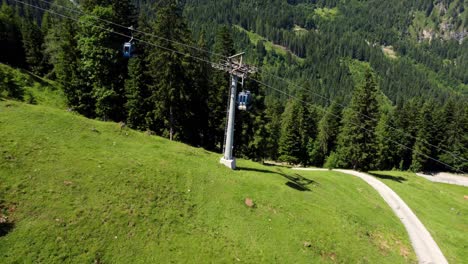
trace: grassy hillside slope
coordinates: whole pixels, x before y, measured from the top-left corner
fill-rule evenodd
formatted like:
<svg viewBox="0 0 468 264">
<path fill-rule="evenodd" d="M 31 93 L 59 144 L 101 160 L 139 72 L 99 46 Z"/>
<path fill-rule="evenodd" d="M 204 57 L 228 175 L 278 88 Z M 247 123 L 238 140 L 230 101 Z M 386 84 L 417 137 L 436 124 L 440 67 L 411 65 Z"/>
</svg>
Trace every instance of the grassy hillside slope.
<svg viewBox="0 0 468 264">
<path fill-rule="evenodd" d="M 399 195 L 409 206 L 419 218 L 429 231 L 443 252 L 449 263 L 468 263 L 468 201 L 464 199 L 464 195 L 468 195 L 468 188 L 462 186 L 458 186 L 431 182 L 412 173 L 406 172 L 377 172 L 373 174 L 379 178 Z"/>
<path fill-rule="evenodd" d="M 264 166 L 248 161 L 239 160 L 240 170 L 230 171 L 218 163 L 220 155 L 130 130 L 121 130 L 117 124 L 89 120 L 72 113 L 42 106 L 34 106 L 12 101 L 0 101 L 0 217 L 8 222 L 0 224 L 0 257 L 4 263 L 21 262 L 134 263 L 187 262 L 198 263 L 217 262 L 278 263 L 355 262 L 386 263 L 415 262 L 415 256 L 402 225 L 375 191 L 358 179 L 331 172 L 294 172 L 286 168 Z M 243 203 L 246 197 L 251 197 L 257 206 L 250 208 Z"/>
<path fill-rule="evenodd" d="M 66 100 L 61 88 L 57 83 L 37 76 L 26 71 L 10 67 L 10 66 L 0 63 L 0 98 L 5 97 L 13 97 L 7 93 L 10 91 L 15 91 L 15 99 L 23 100 L 28 103 L 45 105 L 48 106 L 65 109 L 66 107 Z"/>
</svg>

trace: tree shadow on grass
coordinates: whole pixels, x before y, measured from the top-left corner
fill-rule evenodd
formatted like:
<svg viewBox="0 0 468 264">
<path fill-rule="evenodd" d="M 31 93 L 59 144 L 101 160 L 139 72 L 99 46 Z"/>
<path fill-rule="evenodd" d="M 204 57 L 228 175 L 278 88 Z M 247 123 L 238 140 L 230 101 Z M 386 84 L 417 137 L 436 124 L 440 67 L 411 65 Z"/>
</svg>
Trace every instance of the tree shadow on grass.
<svg viewBox="0 0 468 264">
<path fill-rule="evenodd" d="M 239 167 L 236 169 L 246 171 L 250 171 L 262 173 L 268 173 L 280 175 L 288 180 L 289 181 L 284 184 L 287 186 L 293 189 L 300 191 L 311 191 L 311 190 L 308 186 L 312 184 L 317 184 L 319 183 L 315 181 L 304 177 L 300 174 L 294 173 L 293 176 L 277 171 L 270 170 L 258 169 L 242 167 Z"/>
<path fill-rule="evenodd" d="M 394 181 L 401 183 L 405 181 L 407 181 L 407 179 L 403 177 L 399 176 L 395 176 L 383 174 L 379 174 L 368 172 L 370 174 L 375 177 L 382 179 L 386 179 Z"/>
</svg>

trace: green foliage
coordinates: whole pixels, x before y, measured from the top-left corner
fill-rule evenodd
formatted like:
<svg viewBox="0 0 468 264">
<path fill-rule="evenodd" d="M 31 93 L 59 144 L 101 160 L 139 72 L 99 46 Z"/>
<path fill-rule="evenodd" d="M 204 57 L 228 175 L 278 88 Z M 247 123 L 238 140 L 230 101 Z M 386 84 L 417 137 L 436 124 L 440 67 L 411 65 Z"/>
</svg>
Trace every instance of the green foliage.
<svg viewBox="0 0 468 264">
<path fill-rule="evenodd" d="M 16 67 L 20 67 L 24 66 L 24 56 L 25 58 L 21 36 L 20 24 L 20 19 L 15 13 L 12 7 L 8 5 L 6 1 L 2 1 L 2 4 L 0 10 L 0 62 L 9 64 Z"/>
<path fill-rule="evenodd" d="M 25 59 L 29 69 L 35 74 L 40 75 L 45 74 L 46 68 L 43 51 L 44 43 L 44 38 L 42 32 L 40 28 L 37 24 L 27 20 L 24 20 L 21 27 L 22 40 L 25 53 Z"/>
<path fill-rule="evenodd" d="M 329 162 L 327 158 L 332 152 L 336 150 L 338 134 L 339 134 L 340 125 L 342 108 L 339 103 L 335 101 L 331 105 L 326 111 L 322 118 L 318 124 L 318 134 L 314 144 L 313 150 L 310 154 L 312 164 L 318 166 L 322 166 L 327 159 L 327 165 Z M 334 161 L 336 158 L 335 156 L 334 158 L 329 158 Z M 333 164 L 337 164 L 333 161 L 329 161 Z M 326 168 L 330 166 L 325 165 Z"/>
<path fill-rule="evenodd" d="M 468 136 L 466 132 L 468 129 L 468 106 L 460 107 L 463 106 L 463 102 L 450 99 L 443 108 L 442 113 L 443 122 L 440 123 L 442 127 L 440 130 L 443 135 L 442 139 L 440 143 L 440 148 L 446 150 L 439 152 L 439 159 L 448 165 L 462 171 L 468 171 Z M 451 170 L 452 168 L 444 168 Z"/>
<path fill-rule="evenodd" d="M 77 25 L 71 21 L 57 21 L 53 20 L 49 23 L 54 23 L 54 26 L 48 29 L 45 39 L 46 55 L 53 66 L 53 74 L 58 82 L 62 85 L 69 106 L 73 108 L 77 108 L 80 112 L 84 113 L 84 106 L 81 106 L 84 99 L 83 92 L 84 87 L 82 86 L 83 80 L 80 76 L 79 67 L 79 52 L 75 36 L 77 32 Z"/>
<path fill-rule="evenodd" d="M 65 109 L 66 103 L 61 88 L 57 83 L 48 80 L 42 79 L 36 76 L 21 70 L 14 69 L 4 64 L 0 64 L 0 98 L 6 98 L 18 100 L 22 100 L 28 103 L 35 104 L 40 104 Z"/>
<path fill-rule="evenodd" d="M 128 67 L 128 78 L 125 82 L 125 91 L 127 100 L 126 104 L 127 120 L 127 124 L 131 127 L 137 129 L 144 130 L 148 128 L 146 123 L 146 119 L 147 115 L 150 111 L 148 103 L 148 99 L 150 95 L 148 91 L 146 86 L 144 73 L 146 69 L 143 60 L 137 57 L 138 58 L 131 58 Z"/>
<path fill-rule="evenodd" d="M 341 166 L 338 155 L 336 152 L 331 152 L 329 156 L 326 158 L 325 162 L 326 163 L 322 166 L 329 169 L 333 169 L 337 168 Z"/>
<path fill-rule="evenodd" d="M 77 37 L 77 46 L 81 56 L 80 66 L 80 77 L 86 80 L 80 86 L 82 99 L 83 97 L 85 102 L 80 102 L 79 108 L 83 109 L 85 115 L 96 116 L 104 120 L 110 119 L 115 121 L 121 114 L 121 105 L 118 105 L 117 95 L 119 96 L 116 85 L 118 78 L 113 70 L 114 66 L 117 62 L 118 51 L 114 49 L 111 45 L 112 34 L 108 31 L 101 29 L 107 27 L 107 23 L 97 20 L 94 16 L 102 19 L 113 20 L 113 12 L 111 8 L 97 6 L 93 10 L 90 16 L 82 16 L 79 31 Z"/>
<path fill-rule="evenodd" d="M 378 94 L 378 89 L 374 79 L 375 78 L 369 70 L 365 78 L 365 84 L 361 86 L 357 86 L 355 91 L 349 108 L 345 111 L 343 119 L 343 127 L 339 137 L 339 148 L 338 153 L 340 161 L 344 167 L 348 167 L 360 170 L 367 170 L 376 165 L 377 144 L 375 132 L 380 115 L 378 102 L 377 98 Z"/>
<path fill-rule="evenodd" d="M 210 88 L 206 91 L 207 99 L 207 107 L 209 110 L 207 114 L 208 120 L 208 129 L 206 137 L 206 147 L 210 150 L 216 150 L 220 152 L 223 150 L 224 140 L 224 130 L 225 132 L 227 102 L 231 84 L 229 74 L 218 71 L 210 71 L 209 82 L 210 80 Z M 234 43 L 230 29 L 226 26 L 220 28 L 216 36 L 214 48 L 214 53 L 221 54 L 224 56 L 231 56 L 235 54 Z"/>
<path fill-rule="evenodd" d="M 435 108 L 435 104 L 432 102 L 427 102 L 422 106 L 419 117 L 417 121 L 417 129 L 416 139 L 415 143 L 413 147 L 413 155 L 412 159 L 411 170 L 416 172 L 425 171 L 430 171 L 434 168 L 434 164 L 430 161 L 430 157 L 434 157 L 434 148 L 430 144 L 437 144 L 435 141 L 435 120 L 433 110 Z"/>
<path fill-rule="evenodd" d="M 195 85 L 198 77 L 196 75 L 197 61 L 185 54 L 190 54 L 194 51 L 185 46 L 164 40 L 161 38 L 170 39 L 179 43 L 184 43 L 193 45 L 190 34 L 185 21 L 182 15 L 182 11 L 179 6 L 172 2 L 166 6 L 159 9 L 157 15 L 157 20 L 153 26 L 153 32 L 159 37 L 154 37 L 153 41 L 158 45 L 166 47 L 168 49 L 162 49 L 155 47 L 149 48 L 147 57 L 148 71 L 150 79 L 149 88 L 151 92 L 151 104 L 154 109 L 152 122 L 150 126 L 151 130 L 155 131 L 159 134 L 174 139 L 187 142 L 199 142 L 195 138 L 199 134 L 199 130 L 196 125 L 196 121 L 200 116 L 195 113 L 197 109 L 192 105 L 198 105 L 195 101 L 202 93 L 201 89 L 206 88 Z"/>
<path fill-rule="evenodd" d="M 286 162 L 290 164 L 299 164 L 302 160 L 303 155 L 304 157 L 304 147 L 301 136 L 301 126 L 299 117 L 300 111 L 300 103 L 291 99 L 287 104 L 284 112 L 282 118 L 281 136 L 279 140 L 279 160 Z"/>
</svg>

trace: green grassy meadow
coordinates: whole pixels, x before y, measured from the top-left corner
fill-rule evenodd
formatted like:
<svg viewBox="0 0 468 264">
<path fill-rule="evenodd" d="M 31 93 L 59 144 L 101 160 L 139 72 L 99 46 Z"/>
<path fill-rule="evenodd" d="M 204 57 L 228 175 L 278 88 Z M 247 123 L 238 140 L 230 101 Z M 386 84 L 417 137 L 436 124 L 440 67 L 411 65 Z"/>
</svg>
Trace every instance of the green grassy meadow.
<svg viewBox="0 0 468 264">
<path fill-rule="evenodd" d="M 218 163 L 220 155 L 128 129 L 121 130 L 118 124 L 87 119 L 71 112 L 40 105 L 30 105 L 14 101 L 2 100 L 0 106 L 0 215 L 8 222 L 0 224 L 0 258 L 2 263 L 32 262 L 37 263 L 181 263 L 390 263 L 415 263 L 416 258 L 402 224 L 376 192 L 360 179 L 334 172 L 298 172 L 282 167 L 265 166 L 245 160 L 238 160 L 239 170 L 231 171 Z M 252 208 L 245 205 L 244 198 L 252 198 L 256 206 Z"/>
<path fill-rule="evenodd" d="M 429 231 L 443 252 L 449 263 L 468 263 L 468 200 L 464 200 L 464 196 L 468 194 L 468 188 L 461 186 L 431 182 L 412 173 L 404 172 L 387 171 L 385 172 L 375 172 L 374 175 L 378 177 L 402 198 L 414 212 Z"/>
</svg>

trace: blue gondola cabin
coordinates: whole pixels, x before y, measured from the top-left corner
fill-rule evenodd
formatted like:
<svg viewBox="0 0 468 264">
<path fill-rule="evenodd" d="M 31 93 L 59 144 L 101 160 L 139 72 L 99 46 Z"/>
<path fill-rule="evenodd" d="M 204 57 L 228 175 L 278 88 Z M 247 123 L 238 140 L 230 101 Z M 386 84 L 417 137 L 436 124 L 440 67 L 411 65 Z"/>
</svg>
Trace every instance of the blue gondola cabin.
<svg viewBox="0 0 468 264">
<path fill-rule="evenodd" d="M 126 42 L 123 47 L 123 56 L 126 58 L 131 58 L 133 54 L 133 44 L 130 42 Z"/>
<path fill-rule="evenodd" d="M 238 109 L 242 111 L 249 111 L 252 106 L 252 96 L 250 92 L 251 91 L 243 91 L 239 93 L 237 102 L 238 104 Z"/>
</svg>

